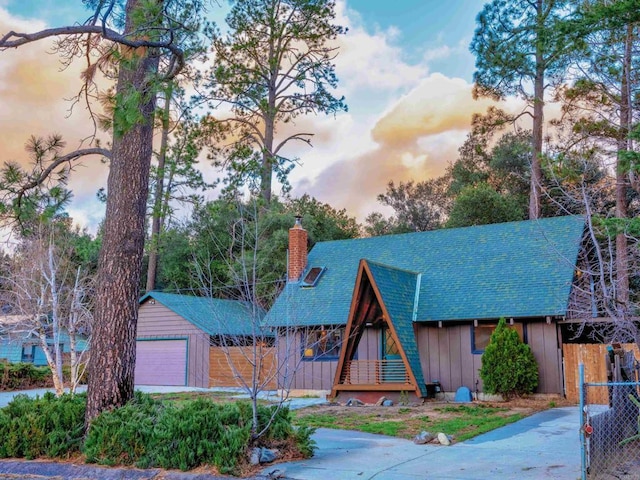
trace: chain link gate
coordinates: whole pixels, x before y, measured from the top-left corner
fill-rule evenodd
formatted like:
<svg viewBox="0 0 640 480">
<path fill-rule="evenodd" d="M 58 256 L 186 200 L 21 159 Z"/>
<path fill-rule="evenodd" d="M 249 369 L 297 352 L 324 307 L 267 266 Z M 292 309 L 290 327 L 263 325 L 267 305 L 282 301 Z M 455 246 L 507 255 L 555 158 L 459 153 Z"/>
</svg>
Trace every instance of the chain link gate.
<svg viewBox="0 0 640 480">
<path fill-rule="evenodd" d="M 612 357 L 612 376 L 615 381 L 588 383 L 584 382 L 584 365 L 579 365 L 581 426 L 580 433 L 582 457 L 582 480 L 640 480 L 640 383 L 638 379 L 638 363 L 633 357 L 632 351 L 629 355 Z M 602 398 L 608 398 L 608 404 L 602 404 Z"/>
</svg>

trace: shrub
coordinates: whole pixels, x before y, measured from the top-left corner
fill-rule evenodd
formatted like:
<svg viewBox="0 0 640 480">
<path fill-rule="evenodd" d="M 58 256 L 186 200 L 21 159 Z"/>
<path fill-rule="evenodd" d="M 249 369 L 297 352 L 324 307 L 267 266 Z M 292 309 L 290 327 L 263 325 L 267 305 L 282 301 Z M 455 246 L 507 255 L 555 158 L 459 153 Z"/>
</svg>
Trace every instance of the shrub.
<svg viewBox="0 0 640 480">
<path fill-rule="evenodd" d="M 84 432 L 84 418 L 86 399 L 86 395 L 64 395 L 58 398 L 51 393 L 47 393 L 41 398 L 31 398 L 24 395 L 17 395 L 8 406 L 0 410 L 0 457 L 24 457 L 30 459 L 41 457 L 66 457 L 79 452 Z"/>
<path fill-rule="evenodd" d="M 0 362 L 0 367 L 2 372 L 0 376 L 0 390 L 16 390 L 37 387 L 46 387 L 51 385 L 51 374 L 50 370 L 47 366 L 37 367 L 30 363 L 16 363 Z"/>
<path fill-rule="evenodd" d="M 119 409 L 101 413 L 91 424 L 84 448 L 87 461 L 110 465 L 119 464 L 134 465 L 145 468 L 158 466 L 162 468 L 188 470 L 203 465 L 214 465 L 222 473 L 237 473 L 246 459 L 247 450 L 251 442 L 251 426 L 252 412 L 250 403 L 217 404 L 207 399 L 201 398 L 191 402 L 186 402 L 181 406 L 166 405 L 138 392 L 135 401 Z M 313 429 L 294 429 L 291 423 L 292 417 L 287 407 L 275 412 L 272 407 L 260 406 L 258 412 L 260 430 L 264 428 L 273 416 L 273 422 L 257 443 L 268 446 L 292 446 L 303 455 L 312 456 L 314 445 L 310 437 Z"/>
<path fill-rule="evenodd" d="M 482 356 L 482 366 L 479 373 L 482 380 L 485 392 L 492 394 L 501 394 L 507 398 L 533 392 L 538 384 L 538 372 L 537 363 L 529 346 L 521 341 L 516 331 L 508 327 L 504 318 L 501 318 L 491 337 L 490 342 Z"/>
<path fill-rule="evenodd" d="M 83 449 L 87 462 L 109 465 L 117 464 L 147 466 L 148 447 L 153 439 L 155 424 L 164 408 L 163 404 L 140 392 L 136 392 L 132 401 L 120 408 L 104 412 L 95 418 L 91 423 Z"/>
</svg>

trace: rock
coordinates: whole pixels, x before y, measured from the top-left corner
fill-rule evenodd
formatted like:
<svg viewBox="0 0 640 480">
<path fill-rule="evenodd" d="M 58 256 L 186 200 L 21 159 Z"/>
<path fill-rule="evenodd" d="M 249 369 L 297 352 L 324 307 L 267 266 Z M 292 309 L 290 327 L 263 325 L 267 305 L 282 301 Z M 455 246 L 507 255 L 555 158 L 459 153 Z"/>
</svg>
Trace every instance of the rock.
<svg viewBox="0 0 640 480">
<path fill-rule="evenodd" d="M 363 402 L 356 398 L 351 398 L 346 402 L 346 406 L 363 406 L 364 404 Z"/>
<path fill-rule="evenodd" d="M 387 399 L 382 402 L 382 406 L 389 407 L 394 405 L 393 401 L 388 399 Z"/>
<path fill-rule="evenodd" d="M 275 461 L 277 457 L 276 452 L 270 449 L 264 448 L 260 449 L 259 463 L 269 463 Z"/>
<path fill-rule="evenodd" d="M 378 406 L 382 406 L 384 402 L 385 401 L 387 400 L 386 397 L 382 396 L 376 403 L 375 405 Z"/>
<path fill-rule="evenodd" d="M 426 431 L 422 431 L 422 432 L 414 437 L 413 442 L 416 444 L 425 444 L 430 442 L 436 437 L 431 433 Z"/>
<path fill-rule="evenodd" d="M 250 464 L 254 466 L 260 464 L 261 448 L 252 448 L 249 456 Z"/>
<path fill-rule="evenodd" d="M 448 446 L 451 444 L 451 438 L 447 435 L 441 432 L 437 434 L 437 437 L 438 441 L 441 445 Z"/>
</svg>

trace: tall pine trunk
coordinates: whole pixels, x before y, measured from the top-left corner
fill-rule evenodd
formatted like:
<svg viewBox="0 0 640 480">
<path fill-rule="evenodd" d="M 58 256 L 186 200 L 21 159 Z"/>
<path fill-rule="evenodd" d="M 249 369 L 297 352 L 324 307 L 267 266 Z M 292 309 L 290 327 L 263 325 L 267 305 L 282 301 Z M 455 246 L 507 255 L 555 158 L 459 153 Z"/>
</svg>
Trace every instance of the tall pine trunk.
<svg viewBox="0 0 640 480">
<path fill-rule="evenodd" d="M 162 118 L 162 129 L 160 150 L 158 156 L 158 163 L 156 179 L 155 195 L 153 204 L 151 234 L 150 239 L 146 285 L 146 292 L 154 290 L 156 285 L 158 258 L 159 252 L 160 234 L 163 228 L 163 218 L 165 210 L 164 206 L 165 170 L 169 131 L 170 125 L 170 112 L 172 89 L 170 86 L 167 90 L 164 108 Z"/>
<path fill-rule="evenodd" d="M 627 189 L 629 184 L 628 174 L 623 165 L 622 158 L 623 152 L 629 151 L 629 135 L 631 127 L 631 104 L 630 79 L 633 31 L 633 27 L 628 24 L 626 34 L 621 83 L 620 102 L 620 130 L 618 144 L 618 159 L 616 167 L 616 206 L 615 213 L 617 218 L 624 219 L 628 217 Z M 629 301 L 628 248 L 627 240 L 625 232 L 621 232 L 616 235 L 616 290 L 617 310 L 626 316 Z"/>
<path fill-rule="evenodd" d="M 134 394 L 135 342 L 138 311 L 138 301 L 144 242 L 144 227 L 152 151 L 153 121 L 155 95 L 149 84 L 149 77 L 158 70 L 158 56 L 145 48 L 130 53 L 139 57 L 121 63 L 116 92 L 123 96 L 138 91 L 141 95 L 140 110 L 143 120 L 130 127 L 121 135 L 114 135 L 109 177 L 103 242 L 99 260 L 94 323 L 89 371 L 87 406 L 85 419 L 87 424 L 103 410 L 124 405 Z M 125 35 L 131 34 L 135 28 L 132 12 L 141 4 L 143 0 L 127 0 Z"/>
<path fill-rule="evenodd" d="M 535 61 L 536 59 L 534 85 L 532 147 L 531 184 L 530 188 L 529 219 L 536 219 L 541 217 L 541 196 L 542 176 L 541 163 L 543 136 L 543 125 L 544 119 L 543 115 L 544 101 L 544 78 L 545 70 L 541 40 L 536 40 L 536 50 Z M 543 6 L 543 0 L 537 0 L 536 4 L 538 29 L 539 32 L 544 31 Z"/>
</svg>

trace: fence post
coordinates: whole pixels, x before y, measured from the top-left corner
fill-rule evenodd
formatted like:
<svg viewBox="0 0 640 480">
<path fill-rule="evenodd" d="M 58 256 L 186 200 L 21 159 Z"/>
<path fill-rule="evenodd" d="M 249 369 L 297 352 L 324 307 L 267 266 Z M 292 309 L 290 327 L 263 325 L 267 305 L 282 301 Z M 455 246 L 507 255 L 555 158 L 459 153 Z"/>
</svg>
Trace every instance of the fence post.
<svg viewBox="0 0 640 480">
<path fill-rule="evenodd" d="M 586 480 L 586 473 L 587 469 L 586 460 L 586 437 L 584 428 L 585 424 L 585 415 L 586 417 L 585 404 L 584 379 L 584 364 L 580 363 L 579 366 L 579 397 L 580 419 L 580 430 L 579 430 L 581 450 L 581 479 Z"/>
</svg>

